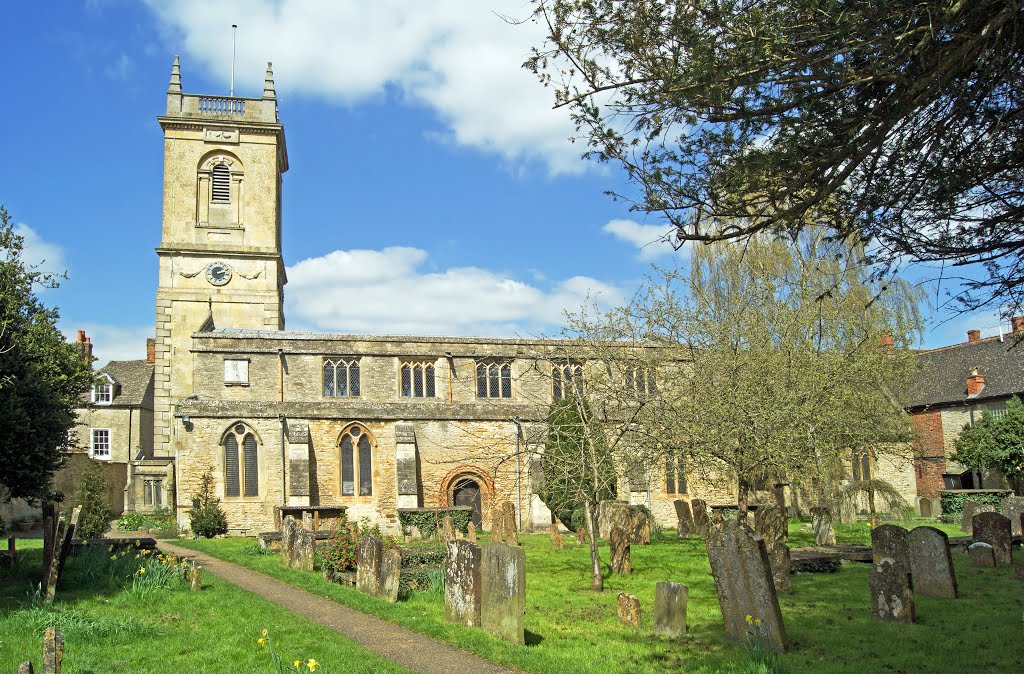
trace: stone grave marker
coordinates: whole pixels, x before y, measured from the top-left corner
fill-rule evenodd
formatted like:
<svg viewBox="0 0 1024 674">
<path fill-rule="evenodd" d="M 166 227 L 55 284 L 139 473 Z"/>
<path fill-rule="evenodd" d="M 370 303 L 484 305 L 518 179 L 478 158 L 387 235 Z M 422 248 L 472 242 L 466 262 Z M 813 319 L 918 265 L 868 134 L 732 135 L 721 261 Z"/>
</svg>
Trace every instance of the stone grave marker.
<svg viewBox="0 0 1024 674">
<path fill-rule="evenodd" d="M 787 640 L 764 539 L 745 525 L 733 520 L 727 520 L 708 532 L 706 545 L 727 635 L 733 640 L 746 643 L 755 635 L 750 631 L 756 628 L 756 634 L 766 649 L 779 652 L 786 650 Z M 747 623 L 747 616 L 761 621 L 758 626 Z"/>
<path fill-rule="evenodd" d="M 1001 507 L 1001 513 L 1010 520 L 1012 532 L 1012 536 L 1020 536 L 1024 535 L 1022 528 L 1024 525 L 1024 497 L 1016 496 L 1010 496 L 1003 500 Z"/>
<path fill-rule="evenodd" d="M 976 542 L 984 542 L 992 546 L 996 565 L 1012 565 L 1012 532 L 1010 520 L 1006 517 L 996 512 L 982 512 L 973 517 L 973 537 Z"/>
<path fill-rule="evenodd" d="M 914 592 L 925 596 L 953 599 L 958 597 L 958 589 L 947 535 L 939 529 L 928 526 L 919 526 L 910 531 L 907 537 L 908 552 Z"/>
<path fill-rule="evenodd" d="M 617 597 L 618 616 L 620 621 L 632 627 L 640 627 L 641 613 L 640 604 L 638 598 L 624 592 L 620 592 Z"/>
<path fill-rule="evenodd" d="M 383 552 L 382 542 L 377 536 L 367 535 L 359 538 L 359 558 L 356 575 L 356 586 L 359 591 L 375 596 L 380 596 L 381 569 Z"/>
<path fill-rule="evenodd" d="M 61 629 L 56 627 L 47 627 L 44 632 L 43 651 L 43 674 L 60 674 L 62 666 L 64 647 L 64 639 Z"/>
<path fill-rule="evenodd" d="M 582 545 L 587 542 L 587 533 L 585 527 L 579 527 L 576 531 L 577 544 Z"/>
<path fill-rule="evenodd" d="M 469 522 L 467 528 L 467 533 L 466 540 L 473 544 L 477 544 L 477 531 L 475 526 L 473 522 Z"/>
<path fill-rule="evenodd" d="M 63 516 L 59 516 L 57 526 L 54 538 L 54 545 L 52 554 L 50 556 L 50 563 L 48 567 L 43 569 L 44 575 L 42 586 L 45 604 L 52 604 L 54 600 L 56 584 L 57 585 L 59 560 L 65 536 L 67 524 Z"/>
<path fill-rule="evenodd" d="M 872 549 L 872 560 L 875 565 L 879 564 L 883 559 L 889 558 L 902 567 L 906 573 L 910 573 L 907 543 L 907 530 L 896 525 L 886 524 L 874 528 L 871 533 Z"/>
<path fill-rule="evenodd" d="M 494 543 L 484 546 L 481 552 L 481 625 L 488 632 L 511 643 L 525 645 L 524 617 L 525 613 L 525 555 L 522 548 L 504 543 Z"/>
<path fill-rule="evenodd" d="M 492 510 L 491 542 L 503 542 L 504 536 L 503 527 L 504 529 L 504 522 L 503 513 L 500 504 L 496 504 Z"/>
<path fill-rule="evenodd" d="M 691 511 L 689 502 L 682 499 L 677 499 L 673 501 L 677 517 L 677 532 L 678 538 L 683 539 L 688 538 L 693 531 L 693 516 Z"/>
<path fill-rule="evenodd" d="M 1018 565 L 1014 567 L 1014 578 L 1017 580 L 1024 581 L 1024 565 Z"/>
<path fill-rule="evenodd" d="M 770 543 L 765 541 L 769 559 L 774 584 L 777 592 L 789 594 L 792 590 L 790 577 L 791 561 L 790 550 L 788 546 L 781 542 Z"/>
<path fill-rule="evenodd" d="M 471 627 L 479 627 L 481 623 L 481 549 L 470 541 L 450 541 L 446 546 L 444 563 L 445 617 L 446 621 Z"/>
<path fill-rule="evenodd" d="M 701 499 L 692 499 L 690 503 L 693 521 L 693 531 L 695 535 L 706 536 L 709 532 L 710 520 L 706 503 Z"/>
<path fill-rule="evenodd" d="M 564 545 L 562 537 L 558 527 L 557 523 L 551 523 L 549 528 L 550 530 L 550 536 L 553 547 L 557 549 L 563 549 Z"/>
<path fill-rule="evenodd" d="M 910 577 L 906 570 L 906 566 L 888 557 L 873 565 L 869 578 L 872 607 L 872 615 L 874 619 L 890 622 L 913 623 L 915 616 L 915 606 Z"/>
<path fill-rule="evenodd" d="M 677 637 L 686 633 L 686 614 L 688 594 L 687 586 L 677 583 L 664 581 L 656 583 L 656 590 L 654 608 L 654 632 L 659 635 L 669 637 Z"/>
<path fill-rule="evenodd" d="M 977 542 L 970 545 L 967 549 L 972 565 L 980 567 L 996 567 L 994 551 L 992 545 L 982 542 Z"/>
<path fill-rule="evenodd" d="M 612 572 L 619 574 L 630 574 L 632 569 L 631 565 L 630 546 L 630 539 L 628 533 L 620 527 L 613 527 L 610 533 L 610 563 Z"/>
<path fill-rule="evenodd" d="M 282 561 L 286 566 L 292 567 L 292 552 L 297 532 L 297 524 L 293 515 L 286 515 L 282 521 L 281 538 L 281 553 Z"/>
<path fill-rule="evenodd" d="M 401 553 L 398 549 L 390 549 L 382 554 L 380 570 L 379 596 L 388 601 L 394 603 L 398 601 L 400 582 L 402 558 Z"/>
<path fill-rule="evenodd" d="M 600 502 L 598 506 L 598 536 L 603 539 L 608 539 L 612 529 L 617 522 L 620 511 L 628 507 L 628 503 L 616 500 L 606 500 Z"/>
<path fill-rule="evenodd" d="M 832 513 L 827 507 L 812 507 L 811 510 L 813 533 L 814 531 L 815 544 L 821 546 L 832 546 L 836 544 Z"/>
<path fill-rule="evenodd" d="M 973 517 L 978 514 L 985 512 L 995 512 L 996 509 L 992 506 L 987 504 L 981 504 L 972 500 L 968 499 L 964 501 L 961 524 L 961 530 L 965 532 L 973 535 Z"/>
<path fill-rule="evenodd" d="M 456 540 L 457 536 L 456 532 L 457 530 L 453 518 L 449 515 L 445 515 L 442 519 L 440 531 L 441 535 L 441 539 L 443 543 L 447 543 L 451 541 Z"/>
<path fill-rule="evenodd" d="M 776 505 L 760 505 L 754 513 L 754 530 L 765 539 L 766 545 L 777 542 L 783 542 L 788 540 L 788 518 L 785 509 Z"/>
<path fill-rule="evenodd" d="M 78 506 L 73 509 L 70 520 L 67 525 L 64 532 L 63 541 L 59 551 L 55 550 L 53 560 L 57 564 L 56 571 L 56 579 L 54 586 L 61 581 L 66 561 L 72 546 L 72 540 L 75 534 L 82 507 Z"/>
<path fill-rule="evenodd" d="M 315 536 L 313 532 L 301 527 L 297 526 L 293 541 L 291 560 L 291 567 L 313 572 L 314 567 L 316 544 Z"/>
<path fill-rule="evenodd" d="M 630 543 L 634 545 L 650 545 L 651 525 L 650 517 L 644 509 L 636 507 L 627 507 L 618 511 L 615 523 L 619 526 L 626 530 L 629 536 Z"/>
</svg>

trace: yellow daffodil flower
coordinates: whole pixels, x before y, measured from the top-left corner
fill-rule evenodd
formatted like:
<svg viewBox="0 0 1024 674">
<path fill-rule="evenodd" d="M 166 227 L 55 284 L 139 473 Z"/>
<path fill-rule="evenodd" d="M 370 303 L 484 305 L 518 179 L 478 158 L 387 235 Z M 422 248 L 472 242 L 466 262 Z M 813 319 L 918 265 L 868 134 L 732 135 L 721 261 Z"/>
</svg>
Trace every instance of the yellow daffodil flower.
<svg viewBox="0 0 1024 674">
<path fill-rule="evenodd" d="M 319 664 L 315 659 L 309 659 L 307 663 L 307 666 L 310 672 L 314 671 L 318 668 Z"/>
</svg>

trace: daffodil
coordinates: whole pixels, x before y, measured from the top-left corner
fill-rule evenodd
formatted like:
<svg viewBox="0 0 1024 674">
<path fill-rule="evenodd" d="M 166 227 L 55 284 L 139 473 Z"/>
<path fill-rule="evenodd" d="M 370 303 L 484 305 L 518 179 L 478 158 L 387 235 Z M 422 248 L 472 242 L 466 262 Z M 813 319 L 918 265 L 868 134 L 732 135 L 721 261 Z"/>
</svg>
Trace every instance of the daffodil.
<svg viewBox="0 0 1024 674">
<path fill-rule="evenodd" d="M 138 571 L 139 574 L 145 574 L 145 569 L 144 567 L 140 567 Z"/>
<path fill-rule="evenodd" d="M 753 623 L 753 619 L 752 615 L 748 614 L 745 619 L 746 619 L 747 624 L 751 624 Z"/>
<path fill-rule="evenodd" d="M 267 637 L 268 635 L 268 630 L 265 628 L 263 628 L 261 632 L 261 634 L 263 637 Z"/>
<path fill-rule="evenodd" d="M 263 646 L 266 644 L 267 639 L 264 637 L 260 637 L 257 641 L 258 645 Z"/>
<path fill-rule="evenodd" d="M 300 664 L 301 664 L 299 660 L 296 660 L 293 662 L 293 666 L 297 671 L 300 666 Z"/>
<path fill-rule="evenodd" d="M 760 626 L 762 621 L 760 620 L 762 619 L 756 619 L 753 621 L 755 626 Z"/>
<path fill-rule="evenodd" d="M 315 659 L 309 659 L 306 664 L 310 672 L 314 671 L 318 668 L 319 664 Z"/>
</svg>

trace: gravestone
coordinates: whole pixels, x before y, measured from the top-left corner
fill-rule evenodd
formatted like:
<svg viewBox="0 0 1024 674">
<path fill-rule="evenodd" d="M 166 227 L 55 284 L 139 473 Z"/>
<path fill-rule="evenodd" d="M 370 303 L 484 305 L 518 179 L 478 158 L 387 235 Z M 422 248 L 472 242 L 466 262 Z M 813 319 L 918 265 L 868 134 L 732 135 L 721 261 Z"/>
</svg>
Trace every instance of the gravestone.
<svg viewBox="0 0 1024 674">
<path fill-rule="evenodd" d="M 1020 536 L 1024 535 L 1022 528 L 1024 525 L 1024 497 L 1016 496 L 1010 496 L 1003 500 L 1000 510 L 1002 514 L 1010 520 L 1012 532 L 1013 536 Z"/>
<path fill-rule="evenodd" d="M 312 571 L 314 567 L 316 540 L 313 532 L 297 526 L 294 536 L 291 559 L 291 567 L 308 571 Z"/>
<path fill-rule="evenodd" d="M 982 542 L 977 542 L 968 546 L 967 550 L 971 561 L 974 566 L 983 567 L 996 567 L 994 551 L 992 545 Z"/>
<path fill-rule="evenodd" d="M 690 503 L 693 521 L 693 531 L 695 535 L 706 536 L 709 530 L 710 521 L 706 504 L 702 499 L 692 499 Z"/>
<path fill-rule="evenodd" d="M 618 617 L 624 623 L 632 627 L 639 627 L 641 618 L 640 604 L 638 598 L 632 595 L 620 591 L 617 597 Z"/>
<path fill-rule="evenodd" d="M 513 545 L 518 545 L 518 529 L 516 519 L 515 505 L 507 500 L 498 504 L 494 519 L 495 525 L 499 527 L 500 537 L 497 542 L 506 541 Z M 492 527 L 492 542 L 494 539 Z"/>
<path fill-rule="evenodd" d="M 44 577 L 42 585 L 45 604 L 52 604 L 55 597 L 55 589 L 57 584 L 59 559 L 67 525 L 63 516 L 59 516 L 58 522 L 54 538 L 54 547 L 51 555 L 50 564 L 48 568 L 43 569 Z"/>
<path fill-rule="evenodd" d="M 688 593 L 688 587 L 676 582 L 657 582 L 654 609 L 654 632 L 662 636 L 677 637 L 686 633 L 686 616 Z"/>
<path fill-rule="evenodd" d="M 790 548 L 781 542 L 770 543 L 765 541 L 772 573 L 773 580 L 777 592 L 789 594 L 791 590 L 790 572 L 791 566 Z"/>
<path fill-rule="evenodd" d="M 918 594 L 932 597 L 956 599 L 958 595 L 957 584 L 947 535 L 938 529 L 930 526 L 921 526 L 910 531 L 907 537 L 907 542 L 913 589 Z"/>
<path fill-rule="evenodd" d="M 611 569 L 613 573 L 622 574 L 631 574 L 630 541 L 628 533 L 620 527 L 613 527 L 609 535 L 610 545 L 610 559 Z"/>
<path fill-rule="evenodd" d="M 47 627 L 44 632 L 43 651 L 43 674 L 60 674 L 62 669 L 63 654 L 64 648 L 64 639 L 61 629 L 56 627 Z"/>
<path fill-rule="evenodd" d="M 871 533 L 872 549 L 872 561 L 877 566 L 883 559 L 890 558 L 904 569 L 904 573 L 910 573 L 910 566 L 908 556 L 907 539 L 908 531 L 896 525 L 885 524 L 874 528 Z"/>
<path fill-rule="evenodd" d="M 401 553 L 398 549 L 390 549 L 382 554 L 380 570 L 379 596 L 388 601 L 394 603 L 398 601 L 400 582 L 402 560 Z"/>
<path fill-rule="evenodd" d="M 297 533 L 297 524 L 293 516 L 288 515 L 282 520 L 281 539 L 281 554 L 282 562 L 287 566 L 292 567 L 292 553 Z"/>
<path fill-rule="evenodd" d="M 1014 567 L 1014 578 L 1017 580 L 1024 581 L 1024 565 L 1018 565 Z"/>
<path fill-rule="evenodd" d="M 788 518 L 785 509 L 777 505 L 760 505 L 754 513 L 754 530 L 765 539 L 766 545 L 776 542 L 784 542 L 788 540 Z"/>
<path fill-rule="evenodd" d="M 585 527 L 579 527 L 576 531 L 577 544 L 582 545 L 587 542 L 587 533 Z"/>
<path fill-rule="evenodd" d="M 645 509 L 633 506 L 627 506 L 615 509 L 612 519 L 612 527 L 621 527 L 627 534 L 632 545 L 645 545 L 650 544 L 650 518 Z"/>
<path fill-rule="evenodd" d="M 549 528 L 550 530 L 550 536 L 553 547 L 557 549 L 563 549 L 564 545 L 562 537 L 558 527 L 557 523 L 551 523 Z"/>
<path fill-rule="evenodd" d="M 478 542 L 477 537 L 477 531 L 475 526 L 471 521 L 467 528 L 467 533 L 466 540 L 475 545 Z"/>
<path fill-rule="evenodd" d="M 755 635 L 765 649 L 779 652 L 786 650 L 787 640 L 764 539 L 745 525 L 733 520 L 727 520 L 708 532 L 706 545 L 727 635 L 733 640 L 748 643 Z M 761 621 L 753 634 L 755 626 L 747 622 L 748 616 Z"/>
<path fill-rule="evenodd" d="M 525 611 L 525 555 L 522 548 L 504 543 L 493 543 L 483 547 L 481 554 L 481 625 L 488 632 L 511 643 L 525 645 L 524 617 Z"/>
<path fill-rule="evenodd" d="M 73 509 L 70 520 L 65 529 L 63 539 L 63 543 L 60 548 L 59 553 L 55 550 L 54 559 L 57 565 L 56 572 L 56 583 L 60 583 L 67 558 L 71 550 L 73 538 L 75 534 L 82 507 L 78 506 Z"/>
<path fill-rule="evenodd" d="M 611 530 L 616 524 L 620 511 L 628 507 L 628 503 L 616 500 L 606 500 L 600 502 L 598 506 L 598 534 L 600 538 L 605 539 L 609 538 Z"/>
<path fill-rule="evenodd" d="M 443 543 L 447 543 L 451 541 L 456 540 L 457 536 L 456 531 L 456 527 L 453 518 L 449 515 L 445 515 L 442 519 L 440 534 L 441 532 L 441 539 Z"/>
<path fill-rule="evenodd" d="M 832 513 L 827 507 L 812 507 L 810 511 L 812 518 L 812 524 L 816 546 L 832 546 L 836 544 Z"/>
<path fill-rule="evenodd" d="M 446 546 L 444 563 L 445 619 L 449 622 L 470 627 L 478 627 L 481 623 L 481 591 L 480 584 L 481 548 L 468 541 L 451 541 Z"/>
<path fill-rule="evenodd" d="M 1010 522 L 1008 518 L 996 512 L 984 512 L 973 516 L 973 537 L 976 542 L 987 543 L 992 546 L 996 565 L 1012 565 L 1012 531 Z"/>
<path fill-rule="evenodd" d="M 906 571 L 906 566 L 891 558 L 884 558 L 878 563 L 874 564 L 869 577 L 872 607 L 872 615 L 874 619 L 890 622 L 913 623 L 915 616 L 915 608 L 910 576 Z"/>
<path fill-rule="evenodd" d="M 503 542 L 504 536 L 504 519 L 501 504 L 495 504 L 492 510 L 491 542 Z"/>
<path fill-rule="evenodd" d="M 380 596 L 381 569 L 383 550 L 382 542 L 377 536 L 367 535 L 359 538 L 359 557 L 356 575 L 356 588 L 361 592 L 375 596 Z"/>
<path fill-rule="evenodd" d="M 683 539 L 688 538 L 693 530 L 693 516 L 691 511 L 689 502 L 682 499 L 677 499 L 673 501 L 677 517 L 677 532 L 678 538 Z"/>
<path fill-rule="evenodd" d="M 961 524 L 961 530 L 965 532 L 973 535 L 973 517 L 978 514 L 985 512 L 995 512 L 995 507 L 987 504 L 981 504 L 975 501 L 969 499 L 964 501 Z"/>
</svg>

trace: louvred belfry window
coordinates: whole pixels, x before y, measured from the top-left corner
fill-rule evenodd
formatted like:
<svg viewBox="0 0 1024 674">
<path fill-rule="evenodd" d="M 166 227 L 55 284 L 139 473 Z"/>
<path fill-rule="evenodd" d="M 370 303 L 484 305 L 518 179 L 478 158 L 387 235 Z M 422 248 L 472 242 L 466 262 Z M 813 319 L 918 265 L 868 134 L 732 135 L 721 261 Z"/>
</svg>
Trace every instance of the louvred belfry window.
<svg viewBox="0 0 1024 674">
<path fill-rule="evenodd" d="M 235 497 L 242 496 L 251 497 L 259 495 L 259 480 L 258 445 L 254 434 L 243 424 L 239 423 L 234 426 L 224 439 L 224 473 L 225 497 Z"/>
<path fill-rule="evenodd" d="M 230 203 L 230 171 L 227 166 L 223 164 L 219 164 L 212 169 L 212 203 Z"/>
</svg>

